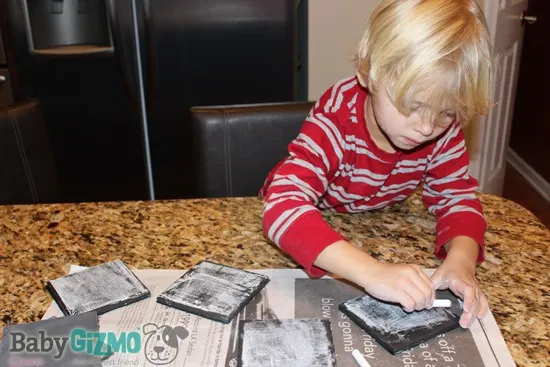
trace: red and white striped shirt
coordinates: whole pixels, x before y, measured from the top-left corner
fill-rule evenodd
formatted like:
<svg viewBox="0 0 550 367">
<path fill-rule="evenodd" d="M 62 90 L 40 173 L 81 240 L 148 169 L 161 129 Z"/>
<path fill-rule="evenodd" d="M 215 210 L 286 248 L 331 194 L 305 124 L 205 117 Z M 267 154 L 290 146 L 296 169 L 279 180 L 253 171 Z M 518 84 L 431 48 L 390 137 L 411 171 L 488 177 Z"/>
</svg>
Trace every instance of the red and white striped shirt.
<svg viewBox="0 0 550 367">
<path fill-rule="evenodd" d="M 288 146 L 289 155 L 270 172 L 259 195 L 264 198 L 263 227 L 266 236 L 298 262 L 311 276 L 321 276 L 326 272 L 312 265 L 320 252 L 329 245 L 345 238 L 327 224 L 321 216 L 320 209 L 342 212 L 355 213 L 378 209 L 403 200 L 423 182 L 423 200 L 430 213 L 437 215 L 435 255 L 442 260 L 446 255 L 443 245 L 458 235 L 468 236 L 476 241 L 481 247 L 478 263 L 484 260 L 484 236 L 486 224 L 481 205 L 475 194 L 478 184 L 477 180 L 468 174 L 469 159 L 462 130 L 456 122 L 434 141 L 413 151 L 389 153 L 377 147 L 367 129 L 364 110 L 367 92 L 354 78 L 347 78 L 337 83 L 326 91 L 311 110 L 298 135 Z"/>
</svg>

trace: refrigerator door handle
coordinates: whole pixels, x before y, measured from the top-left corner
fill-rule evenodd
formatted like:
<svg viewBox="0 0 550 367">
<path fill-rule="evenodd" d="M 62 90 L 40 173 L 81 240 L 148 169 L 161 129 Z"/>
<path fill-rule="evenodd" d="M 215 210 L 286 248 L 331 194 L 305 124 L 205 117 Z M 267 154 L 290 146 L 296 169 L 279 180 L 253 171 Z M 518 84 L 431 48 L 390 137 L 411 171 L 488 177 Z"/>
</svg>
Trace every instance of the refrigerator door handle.
<svg viewBox="0 0 550 367">
<path fill-rule="evenodd" d="M 125 85 L 129 96 L 131 105 L 137 109 L 139 105 L 138 97 L 137 75 L 136 67 L 133 52 L 134 45 L 133 40 L 133 30 L 131 0 L 107 0 L 105 1 L 110 28 L 112 41 L 114 46 L 114 53 L 123 76 Z"/>
<path fill-rule="evenodd" d="M 138 21 L 137 0 L 106 0 L 108 15 L 111 27 L 111 31 L 115 54 L 118 60 L 132 103 L 139 112 L 142 135 L 143 152 L 147 182 L 148 200 L 155 200 L 152 167 L 151 159 L 146 106 L 142 67 L 142 54 L 139 30 L 141 28 Z"/>
</svg>

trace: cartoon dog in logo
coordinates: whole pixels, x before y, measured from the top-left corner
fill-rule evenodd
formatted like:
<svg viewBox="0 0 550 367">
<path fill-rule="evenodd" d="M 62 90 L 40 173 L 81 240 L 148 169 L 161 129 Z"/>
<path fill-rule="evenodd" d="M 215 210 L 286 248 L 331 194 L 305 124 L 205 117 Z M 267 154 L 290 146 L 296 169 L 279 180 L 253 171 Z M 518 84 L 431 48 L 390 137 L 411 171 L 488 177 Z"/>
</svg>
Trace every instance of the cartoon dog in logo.
<svg viewBox="0 0 550 367">
<path fill-rule="evenodd" d="M 148 361 L 155 365 L 163 365 L 168 364 L 174 361 L 178 354 L 179 339 L 184 340 L 190 334 L 185 328 L 180 326 L 172 327 L 165 325 L 159 327 L 155 324 L 149 323 L 143 326 L 143 331 L 147 338 L 145 344 L 145 356 Z"/>
</svg>

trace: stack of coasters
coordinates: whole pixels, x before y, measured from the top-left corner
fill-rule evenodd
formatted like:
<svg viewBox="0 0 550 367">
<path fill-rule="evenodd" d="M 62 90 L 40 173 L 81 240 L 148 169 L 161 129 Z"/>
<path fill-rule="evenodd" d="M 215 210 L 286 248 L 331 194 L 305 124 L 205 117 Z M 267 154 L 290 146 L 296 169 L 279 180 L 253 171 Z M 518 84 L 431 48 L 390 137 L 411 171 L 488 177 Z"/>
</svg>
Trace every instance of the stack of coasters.
<svg viewBox="0 0 550 367">
<path fill-rule="evenodd" d="M 44 367 L 73 366 L 101 367 L 102 358 L 100 354 L 94 355 L 86 352 L 86 344 L 92 340 L 85 339 L 87 333 L 99 332 L 98 316 L 96 312 L 91 312 L 85 314 L 51 319 L 30 323 L 13 325 L 4 328 L 0 350 L 0 366 L 40 366 Z M 83 350 L 73 350 L 71 346 L 73 332 L 78 333 L 79 341 L 76 345 Z M 98 340 L 93 340 L 95 345 Z"/>
<path fill-rule="evenodd" d="M 271 366 L 298 367 L 325 367 L 336 366 L 336 361 L 333 340 L 329 320 L 323 319 L 287 319 L 283 320 L 244 320 L 239 323 L 239 366 L 244 367 Z"/>
<path fill-rule="evenodd" d="M 368 295 L 358 297 L 345 302 L 339 305 L 339 309 L 387 350 L 392 354 L 396 354 L 404 350 L 409 349 L 438 335 L 457 328 L 462 311 L 458 299 L 448 291 L 436 291 L 436 299 L 451 299 L 451 308 L 435 308 L 406 313 L 399 304 L 383 302 Z"/>
<path fill-rule="evenodd" d="M 102 314 L 112 310 L 138 301 L 150 297 L 150 292 L 129 268 L 120 260 L 115 260 L 82 271 L 64 276 L 47 282 L 46 287 L 62 311 L 66 315 L 75 315 L 93 311 Z"/>
<path fill-rule="evenodd" d="M 172 307 L 216 321 L 228 324 L 265 286 L 270 281 L 267 276 L 207 261 L 201 261 L 172 284 L 157 297 L 157 302 Z"/>
</svg>

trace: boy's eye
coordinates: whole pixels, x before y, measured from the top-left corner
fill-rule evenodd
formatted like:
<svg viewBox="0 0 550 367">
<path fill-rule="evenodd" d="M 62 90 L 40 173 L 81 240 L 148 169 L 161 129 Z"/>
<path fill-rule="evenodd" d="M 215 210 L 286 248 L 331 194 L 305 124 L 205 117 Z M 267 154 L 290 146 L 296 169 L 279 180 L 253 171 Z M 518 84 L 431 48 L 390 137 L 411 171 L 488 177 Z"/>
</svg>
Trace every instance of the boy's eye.
<svg viewBox="0 0 550 367">
<path fill-rule="evenodd" d="M 457 116 L 456 113 L 456 112 L 448 110 L 444 111 L 443 110 L 440 114 L 440 117 L 438 123 L 441 126 L 447 126 L 455 120 Z"/>
<path fill-rule="evenodd" d="M 447 111 L 442 111 L 441 113 L 444 117 L 452 119 L 456 119 L 456 112 L 449 110 L 445 110 Z"/>
<path fill-rule="evenodd" d="M 411 104 L 410 109 L 412 112 L 416 112 L 417 111 L 424 106 L 422 104 L 418 102 L 415 102 Z"/>
</svg>

